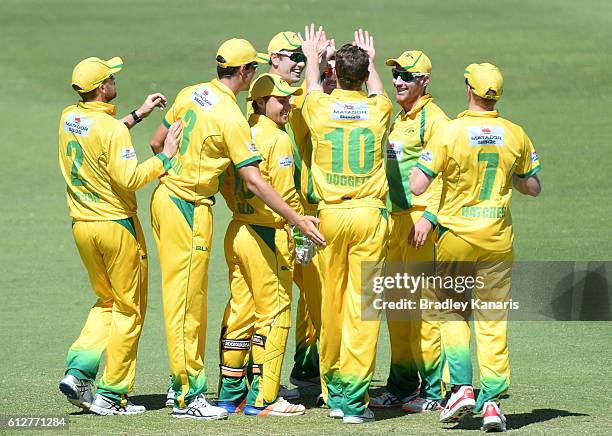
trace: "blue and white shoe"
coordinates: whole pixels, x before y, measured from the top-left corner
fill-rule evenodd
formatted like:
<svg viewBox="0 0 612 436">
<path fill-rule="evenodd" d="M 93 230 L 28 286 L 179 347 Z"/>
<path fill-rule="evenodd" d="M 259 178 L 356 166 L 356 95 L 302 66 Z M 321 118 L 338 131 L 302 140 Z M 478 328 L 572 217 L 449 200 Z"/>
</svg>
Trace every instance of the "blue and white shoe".
<svg viewBox="0 0 612 436">
<path fill-rule="evenodd" d="M 274 403 L 264 407 L 258 407 L 247 405 L 244 409 L 244 414 L 250 416 L 295 416 L 304 415 L 305 411 L 305 406 L 301 404 L 294 404 L 290 403 L 280 396 Z"/>
<path fill-rule="evenodd" d="M 91 404 L 94 400 L 95 392 L 95 382 L 79 379 L 72 375 L 66 375 L 59 383 L 59 389 L 67 398 L 70 403 L 85 410 L 89 410 Z"/>
</svg>

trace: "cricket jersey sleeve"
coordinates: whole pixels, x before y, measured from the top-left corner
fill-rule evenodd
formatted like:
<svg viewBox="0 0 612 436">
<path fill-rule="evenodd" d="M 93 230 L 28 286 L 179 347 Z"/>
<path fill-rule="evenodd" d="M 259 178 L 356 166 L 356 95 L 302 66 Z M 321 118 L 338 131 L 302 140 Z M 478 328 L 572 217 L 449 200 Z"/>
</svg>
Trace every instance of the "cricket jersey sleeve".
<svg viewBox="0 0 612 436">
<path fill-rule="evenodd" d="M 524 148 L 521 156 L 518 161 L 514 172 L 521 178 L 527 178 L 537 173 L 541 168 L 539 157 L 533 146 L 531 141 L 524 131 L 523 132 Z"/>
<path fill-rule="evenodd" d="M 301 113 L 302 111 L 302 116 L 308 128 L 312 130 L 312 125 L 314 117 L 313 115 L 316 110 L 320 100 L 324 93 L 320 91 L 310 91 L 306 96 L 303 103 Z"/>
<path fill-rule="evenodd" d="M 421 156 L 417 162 L 416 166 L 424 172 L 428 176 L 434 178 L 442 171 L 444 163 L 446 159 L 447 147 L 444 140 L 445 136 L 444 129 L 439 129 L 433 136 L 431 140 L 427 145 Z"/>
<path fill-rule="evenodd" d="M 154 179 L 160 176 L 170 168 L 170 162 L 164 153 L 160 153 L 139 164 L 137 158 L 127 127 L 122 123 L 118 123 L 111 135 L 108 148 L 107 169 L 109 175 L 112 181 L 122 189 L 130 191 L 135 191 L 141 188 Z"/>
<path fill-rule="evenodd" d="M 271 187 L 272 186 L 292 209 L 299 213 L 303 212 L 302 206 L 295 186 L 294 177 L 294 160 L 292 146 L 289 136 L 283 133 L 277 137 L 277 139 L 270 148 L 267 161 Z"/>
<path fill-rule="evenodd" d="M 434 226 L 438 224 L 437 217 L 441 196 L 443 184 L 441 176 L 437 176 L 431 184 L 427 190 L 430 191 L 430 195 L 426 209 L 423 213 L 423 217 L 430 221 Z"/>
<path fill-rule="evenodd" d="M 230 164 L 222 176 L 222 180 L 220 188 L 220 192 L 225 200 L 228 207 L 234 213 L 236 209 L 236 200 L 234 184 L 235 184 L 235 180 L 234 167 Z"/>
<path fill-rule="evenodd" d="M 250 128 L 247 122 L 237 108 L 237 115 L 225 117 L 222 129 L 228 156 L 235 166 L 238 169 L 251 163 L 261 161 L 261 158 L 252 140 Z"/>
</svg>

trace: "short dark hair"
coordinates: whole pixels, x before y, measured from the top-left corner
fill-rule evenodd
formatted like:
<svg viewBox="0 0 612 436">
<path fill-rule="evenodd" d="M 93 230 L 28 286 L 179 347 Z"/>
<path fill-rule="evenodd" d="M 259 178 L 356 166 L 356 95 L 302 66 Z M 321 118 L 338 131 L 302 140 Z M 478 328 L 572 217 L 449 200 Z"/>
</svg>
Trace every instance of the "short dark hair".
<svg viewBox="0 0 612 436">
<path fill-rule="evenodd" d="M 240 67 L 241 66 L 222 67 L 217 64 L 217 75 L 219 79 L 225 77 L 231 77 L 235 75 L 239 71 Z M 218 63 L 224 63 L 226 62 L 225 58 L 219 55 L 215 58 Z"/>
<path fill-rule="evenodd" d="M 365 80 L 367 79 L 369 70 L 369 55 L 365 50 L 357 46 L 350 44 L 345 44 L 335 53 L 336 63 L 335 68 L 338 81 L 341 88 L 349 90 L 360 90 Z"/>
<path fill-rule="evenodd" d="M 259 115 L 265 115 L 265 109 L 260 107 L 257 103 L 256 99 L 255 101 L 254 99 L 252 102 L 253 113 Z M 266 96 L 264 97 L 263 98 L 265 103 L 264 104 L 267 102 L 270 97 L 271 96 Z"/>
</svg>

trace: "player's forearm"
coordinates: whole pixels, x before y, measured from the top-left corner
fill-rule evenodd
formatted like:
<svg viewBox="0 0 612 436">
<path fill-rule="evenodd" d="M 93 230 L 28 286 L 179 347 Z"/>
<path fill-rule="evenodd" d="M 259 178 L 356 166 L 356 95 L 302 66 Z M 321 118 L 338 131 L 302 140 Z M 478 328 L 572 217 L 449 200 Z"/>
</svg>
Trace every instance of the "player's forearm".
<svg viewBox="0 0 612 436">
<path fill-rule="evenodd" d="M 154 154 L 160 153 L 163 149 L 164 142 L 168 132 L 168 128 L 163 124 L 161 124 L 153 137 L 150 142 L 150 146 Z"/>
<path fill-rule="evenodd" d="M 370 62 L 368 80 L 367 78 L 366 84 L 368 91 L 368 95 L 384 95 L 384 86 L 382 81 L 374 65 L 373 61 Z"/>
<path fill-rule="evenodd" d="M 113 182 L 123 189 L 129 191 L 135 191 L 142 188 L 153 180 L 161 176 L 169 167 L 169 157 L 163 153 L 159 153 L 143 162 L 134 166 L 129 165 L 122 167 L 120 166 L 114 170 L 110 170 L 110 175 Z"/>
<path fill-rule="evenodd" d="M 320 72 L 319 59 L 318 54 L 314 53 L 305 53 L 307 59 L 305 75 L 306 87 L 306 92 L 317 91 L 323 91 L 320 81 Z"/>
<path fill-rule="evenodd" d="M 415 195 L 420 195 L 424 193 L 427 189 L 431 183 L 433 179 L 428 176 L 419 168 L 415 167 L 412 171 L 410 179 L 410 188 L 411 192 Z"/>
<path fill-rule="evenodd" d="M 537 175 L 533 175 L 529 177 L 525 178 L 520 178 L 517 174 L 513 174 L 513 187 L 523 194 L 535 197 L 541 193 L 541 184 L 539 179 Z"/>
</svg>

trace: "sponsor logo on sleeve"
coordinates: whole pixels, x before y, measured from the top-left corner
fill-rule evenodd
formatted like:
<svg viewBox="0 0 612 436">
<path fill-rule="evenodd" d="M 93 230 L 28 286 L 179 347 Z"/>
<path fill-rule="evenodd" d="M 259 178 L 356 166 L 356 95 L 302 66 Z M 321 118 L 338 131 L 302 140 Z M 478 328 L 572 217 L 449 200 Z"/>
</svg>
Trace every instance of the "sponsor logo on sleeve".
<svg viewBox="0 0 612 436">
<path fill-rule="evenodd" d="M 539 161 L 539 157 L 537 153 L 534 150 L 532 153 L 531 151 L 530 157 L 531 163 L 535 163 Z"/>
<path fill-rule="evenodd" d="M 258 153 L 258 149 L 257 148 L 253 142 L 249 142 L 251 143 L 247 143 L 247 148 L 253 153 Z"/>
<path fill-rule="evenodd" d="M 504 128 L 501 126 L 472 126 L 468 128 L 468 138 L 471 146 L 485 146 L 489 145 L 496 146 L 504 146 Z"/>
<path fill-rule="evenodd" d="M 367 102 L 334 102 L 331 107 L 331 112 L 330 117 L 334 120 L 369 120 L 369 108 Z"/>
<path fill-rule="evenodd" d="M 71 113 L 69 113 L 66 118 L 64 122 L 64 131 L 75 134 L 80 136 L 87 137 L 91 128 L 93 124 L 93 120 L 89 119 L 89 118 Z"/>
<path fill-rule="evenodd" d="M 194 91 L 192 98 L 193 101 L 201 107 L 204 111 L 208 112 L 219 102 L 220 98 L 214 91 L 207 87 L 200 87 Z"/>
<path fill-rule="evenodd" d="M 127 160 L 131 159 L 136 158 L 136 153 L 134 148 L 133 147 L 129 147 L 121 150 L 121 157 L 123 160 Z"/>
<path fill-rule="evenodd" d="M 432 152 L 428 150 L 424 150 L 422 154 L 421 155 L 420 160 L 425 163 L 430 164 L 433 162 L 434 158 L 434 156 Z"/>
<path fill-rule="evenodd" d="M 403 151 L 403 142 L 399 141 L 393 141 L 389 140 L 387 150 L 387 159 L 390 160 L 394 160 L 399 161 L 402 159 Z"/>
<path fill-rule="evenodd" d="M 291 156 L 282 156 L 280 157 L 279 158 L 279 166 L 282 168 L 288 168 L 292 167 L 293 163 L 293 157 Z"/>
</svg>

